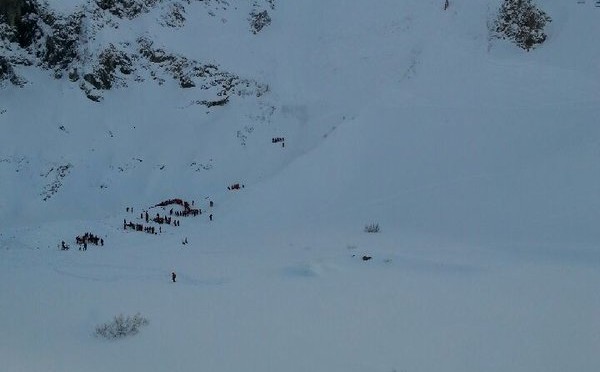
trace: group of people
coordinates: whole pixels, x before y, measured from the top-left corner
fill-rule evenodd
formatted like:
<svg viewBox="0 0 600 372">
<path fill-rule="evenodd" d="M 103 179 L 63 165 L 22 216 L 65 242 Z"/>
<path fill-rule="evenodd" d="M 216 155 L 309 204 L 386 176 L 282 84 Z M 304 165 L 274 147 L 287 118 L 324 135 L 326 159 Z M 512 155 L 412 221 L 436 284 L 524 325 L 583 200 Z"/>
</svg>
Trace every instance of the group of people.
<svg viewBox="0 0 600 372">
<path fill-rule="evenodd" d="M 169 210 L 169 214 L 162 215 L 158 213 L 152 218 L 147 210 L 141 212 L 139 216 L 141 220 L 148 224 L 152 222 L 161 225 L 166 224 L 178 227 L 180 224 L 180 220 L 175 219 L 171 216 L 180 217 L 197 216 L 202 214 L 201 208 L 193 208 L 195 203 L 193 200 L 191 203 L 178 198 L 166 200 L 155 205 L 155 207 L 166 207 L 170 205 L 179 205 L 183 207 L 183 210 L 176 211 L 173 207 Z M 161 233 L 162 233 L 162 227 L 158 225 L 158 229 L 154 226 L 146 225 L 123 219 L 123 229 L 126 230 L 130 229 L 136 231 L 144 232 L 155 235 Z M 230 187 L 235 189 L 239 189 L 241 184 L 235 184 Z M 133 207 L 127 207 L 126 210 L 129 213 L 133 213 Z M 210 199 L 209 204 L 211 208 L 214 206 L 214 202 Z M 208 220 L 213 221 L 213 215 L 211 213 Z M 188 244 L 186 239 L 184 244 Z"/>
<path fill-rule="evenodd" d="M 175 216 L 180 217 L 197 216 L 201 214 L 203 214 L 202 213 L 201 209 L 192 209 L 181 211 L 173 211 L 172 207 L 169 212 L 170 216 L 171 215 L 175 214 Z"/>
<path fill-rule="evenodd" d="M 273 144 L 281 142 L 283 148 L 284 146 L 285 148 L 285 138 L 283 137 L 275 137 L 271 139 Z"/>
<path fill-rule="evenodd" d="M 135 231 L 145 232 L 151 234 L 155 235 L 157 234 L 156 230 L 154 226 L 145 226 L 142 224 L 130 222 L 127 222 L 124 218 L 123 224 L 123 228 L 124 230 L 131 229 Z M 157 233 L 162 233 L 162 230 L 160 226 Z"/>
<path fill-rule="evenodd" d="M 241 185 L 238 183 L 234 183 L 236 184 L 233 184 L 227 187 L 228 190 L 241 190 L 239 189 L 244 188 L 244 186 L 242 183 Z"/>
<path fill-rule="evenodd" d="M 176 204 L 186 206 L 184 205 L 188 205 L 189 207 L 189 203 L 179 198 L 175 198 L 173 199 L 169 199 L 161 202 L 155 205 L 157 207 L 165 207 L 169 205 Z M 194 202 L 195 201 L 192 201 L 192 206 Z"/>
<path fill-rule="evenodd" d="M 174 215 L 178 217 L 198 216 L 202 213 L 201 209 L 192 208 L 195 202 L 193 201 L 190 203 L 179 198 L 175 198 L 173 199 L 169 199 L 155 205 L 157 207 L 164 207 L 175 204 L 183 206 L 183 211 L 175 211 L 172 207 L 169 211 L 169 215 Z"/>
<path fill-rule="evenodd" d="M 80 250 L 86 251 L 88 243 L 103 246 L 105 241 L 101 238 L 87 231 L 84 235 L 80 236 L 76 236 L 76 242 L 79 246 L 79 250 L 82 251 Z M 66 249 L 65 248 L 66 245 L 63 240 L 62 245 L 62 249 L 64 250 L 68 249 L 68 245 Z"/>
<path fill-rule="evenodd" d="M 166 224 L 176 226 L 180 226 L 178 220 L 173 220 L 172 217 L 167 216 L 161 217 L 159 213 L 158 214 L 157 212 L 156 217 L 153 218 L 152 221 L 159 224 Z"/>
<path fill-rule="evenodd" d="M 174 204 L 182 206 L 184 210 L 178 211 L 174 210 L 174 208 L 170 208 L 169 215 L 162 216 L 158 212 L 154 218 L 150 218 L 148 211 L 143 211 L 140 215 L 140 219 L 145 220 L 147 224 L 151 221 L 160 225 L 165 224 L 176 226 L 180 226 L 180 220 L 173 220 L 171 216 L 180 217 L 197 216 L 202 214 L 202 210 L 199 208 L 192 208 L 195 204 L 194 200 L 190 203 L 178 198 L 173 199 L 169 199 L 155 205 L 155 207 L 166 207 Z M 156 230 L 154 226 L 144 226 L 143 224 L 128 222 L 124 218 L 123 225 L 123 229 L 126 230 L 129 228 L 138 231 L 143 231 L 152 234 L 157 234 Z M 228 190 L 238 190 L 245 187 L 243 184 L 236 183 L 228 186 Z M 176 283 L 176 273 L 172 271 L 171 276 L 172 282 Z M 274 138 L 274 143 L 283 142 L 284 138 Z M 133 208 L 128 206 L 125 210 L 129 213 L 133 213 Z M 185 237 L 182 241 L 182 245 L 187 245 L 189 240 Z M 209 199 L 209 207 L 214 208 L 214 202 Z M 213 221 L 213 215 L 209 213 L 209 220 Z M 162 227 L 158 226 L 158 233 L 162 233 Z"/>
</svg>

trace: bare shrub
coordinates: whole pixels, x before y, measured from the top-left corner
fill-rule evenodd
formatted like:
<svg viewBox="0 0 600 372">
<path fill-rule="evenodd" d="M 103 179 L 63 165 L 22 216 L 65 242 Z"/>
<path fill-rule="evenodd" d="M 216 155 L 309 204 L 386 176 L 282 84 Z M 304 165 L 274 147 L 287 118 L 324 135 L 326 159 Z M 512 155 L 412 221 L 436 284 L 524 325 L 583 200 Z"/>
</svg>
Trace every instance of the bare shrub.
<svg viewBox="0 0 600 372">
<path fill-rule="evenodd" d="M 378 233 L 380 230 L 379 224 L 377 223 L 371 223 L 366 225 L 365 224 L 364 230 L 365 232 L 370 233 Z"/>
<path fill-rule="evenodd" d="M 271 18 L 267 11 L 265 10 L 259 12 L 254 10 L 250 15 L 250 19 L 251 33 L 256 34 L 262 30 L 265 27 L 271 24 Z"/>
<path fill-rule="evenodd" d="M 498 37 L 511 40 L 519 47 L 528 51 L 533 48 L 538 44 L 542 44 L 546 40 L 547 36 L 544 31 L 546 24 L 551 22 L 551 18 L 542 10 L 535 5 L 532 0 L 504 0 L 499 11 L 498 17 L 495 23 L 495 31 Z"/>
<path fill-rule="evenodd" d="M 112 340 L 134 335 L 138 333 L 140 328 L 149 324 L 149 320 L 141 315 L 140 313 L 136 313 L 135 315 L 126 317 L 122 314 L 115 316 L 111 322 L 106 323 L 96 326 L 95 332 L 96 336 Z"/>
</svg>

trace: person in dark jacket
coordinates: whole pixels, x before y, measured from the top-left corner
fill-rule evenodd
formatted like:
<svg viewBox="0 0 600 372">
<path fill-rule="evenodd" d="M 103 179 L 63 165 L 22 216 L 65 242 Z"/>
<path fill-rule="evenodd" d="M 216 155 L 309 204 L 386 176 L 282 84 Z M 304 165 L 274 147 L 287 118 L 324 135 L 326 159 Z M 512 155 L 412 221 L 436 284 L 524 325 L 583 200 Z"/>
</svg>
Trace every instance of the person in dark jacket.
<svg viewBox="0 0 600 372">
<path fill-rule="evenodd" d="M 174 272 L 171 273 L 172 281 L 174 284 L 176 281 L 176 273 Z"/>
</svg>

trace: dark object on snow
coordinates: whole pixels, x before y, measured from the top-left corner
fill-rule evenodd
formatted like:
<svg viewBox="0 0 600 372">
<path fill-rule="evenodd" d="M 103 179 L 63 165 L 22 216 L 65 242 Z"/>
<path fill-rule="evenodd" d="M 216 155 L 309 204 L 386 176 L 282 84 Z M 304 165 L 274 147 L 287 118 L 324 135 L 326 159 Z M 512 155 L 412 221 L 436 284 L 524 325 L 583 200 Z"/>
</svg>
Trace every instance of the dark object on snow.
<svg viewBox="0 0 600 372">
<path fill-rule="evenodd" d="M 264 10 L 260 12 L 254 10 L 250 15 L 250 29 L 253 34 L 257 34 L 259 32 L 265 27 L 271 24 L 271 18 L 267 11 Z"/>
<path fill-rule="evenodd" d="M 362 260 L 365 261 L 371 260 L 373 258 L 370 256 L 366 256 L 366 255 L 362 257 Z"/>
<path fill-rule="evenodd" d="M 499 9 L 498 17 L 493 25 L 495 33 L 499 38 L 512 40 L 519 47 L 528 51 L 546 40 L 547 36 L 544 31 L 545 26 L 553 20 L 545 12 L 536 6 L 532 0 L 505 0 Z"/>
<path fill-rule="evenodd" d="M 213 216 L 211 213 L 209 216 L 209 220 L 212 221 L 213 220 Z"/>
<path fill-rule="evenodd" d="M 174 272 L 173 271 L 171 275 L 172 279 L 172 282 L 175 283 L 176 281 L 176 273 Z"/>
<path fill-rule="evenodd" d="M 379 224 L 377 223 L 372 223 L 365 226 L 364 231 L 368 233 L 378 233 L 380 230 Z"/>
</svg>

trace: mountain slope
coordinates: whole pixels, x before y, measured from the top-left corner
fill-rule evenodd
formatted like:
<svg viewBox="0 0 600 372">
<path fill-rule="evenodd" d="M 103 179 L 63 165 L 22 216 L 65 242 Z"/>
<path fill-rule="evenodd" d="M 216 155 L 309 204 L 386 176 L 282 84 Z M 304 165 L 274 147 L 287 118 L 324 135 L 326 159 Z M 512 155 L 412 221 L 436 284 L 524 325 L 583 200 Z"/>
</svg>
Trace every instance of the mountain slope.
<svg viewBox="0 0 600 372">
<path fill-rule="evenodd" d="M 47 50 L 45 41 L 28 48 L 3 43 L 3 56 L 11 57 L 18 85 L 5 80 L 0 91 L 0 266 L 0 356 L 9 370 L 164 371 L 214 370 L 359 371 L 595 371 L 600 367 L 597 281 L 599 196 L 600 47 L 592 38 L 600 32 L 599 11 L 592 2 L 537 1 L 552 18 L 545 43 L 528 53 L 503 40 L 490 38 L 488 26 L 500 1 L 456 1 L 444 12 L 443 1 L 219 1 L 136 1 L 118 3 L 77 1 L 49 1 L 48 12 L 58 15 L 87 14 L 75 56 L 64 69 L 50 66 L 34 52 Z M 140 311 L 151 324 L 131 339 L 108 342 L 93 337 L 93 328 L 120 313 L 127 315 Z M 145 222 L 141 212 L 166 214 L 180 205 L 155 206 L 171 198 L 181 198 L 204 210 L 200 216 L 180 218 L 181 226 Z M 106 245 L 79 252 L 74 238 L 89 231 L 104 238 Z M 155 235 L 123 228 L 123 220 L 162 229 Z M 257 32 L 251 23 L 264 10 L 272 21 Z M 369 223 L 379 223 L 381 232 L 369 235 L 362 230 Z M 117 4 L 134 4 L 134 16 Z M 72 247 L 68 252 L 58 250 L 62 240 Z M 44 19 L 45 36 L 55 32 Z M 171 271 L 177 272 L 178 283 L 170 283 Z M 100 63 L 106 49 L 112 57 Z M 68 78 L 76 67 L 79 79 Z"/>
</svg>

